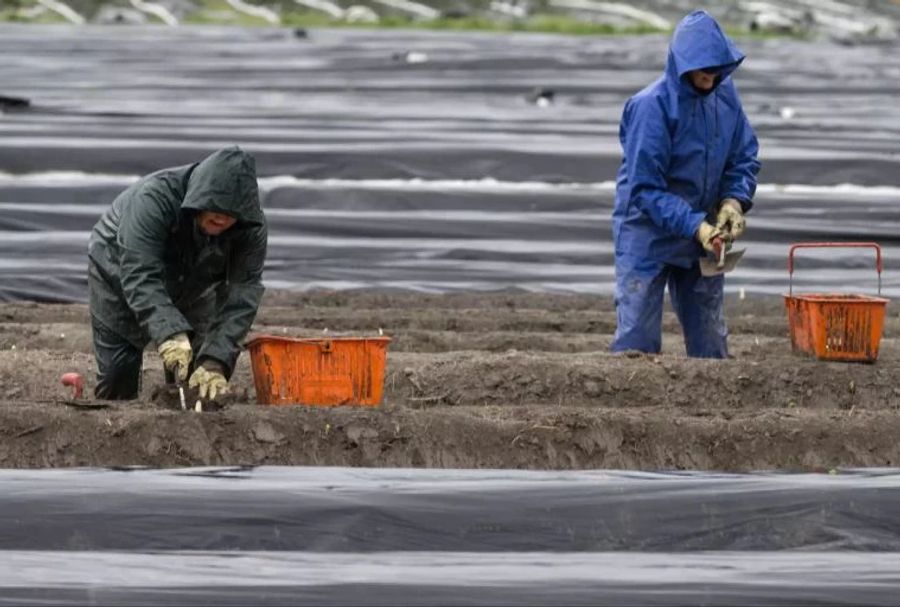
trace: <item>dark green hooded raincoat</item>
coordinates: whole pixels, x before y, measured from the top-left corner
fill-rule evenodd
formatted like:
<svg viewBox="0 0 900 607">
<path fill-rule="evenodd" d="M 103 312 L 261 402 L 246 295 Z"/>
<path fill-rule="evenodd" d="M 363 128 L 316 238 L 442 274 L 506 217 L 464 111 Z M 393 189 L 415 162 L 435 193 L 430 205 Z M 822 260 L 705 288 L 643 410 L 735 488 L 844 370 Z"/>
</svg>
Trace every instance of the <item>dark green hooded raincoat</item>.
<svg viewBox="0 0 900 607">
<path fill-rule="evenodd" d="M 92 230 L 89 247 L 90 308 L 93 322 L 119 335 L 141 350 L 151 341 L 157 344 L 180 332 L 188 332 L 195 345 L 195 361 L 211 358 L 225 366 L 226 377 L 231 375 L 244 338 L 254 321 L 264 288 L 261 281 L 267 246 L 267 226 L 260 204 L 253 157 L 236 147 L 215 152 L 200 163 L 158 171 L 139 180 L 117 197 Z M 234 216 L 238 223 L 217 237 L 206 236 L 196 227 L 195 216 L 203 209 Z"/>
</svg>

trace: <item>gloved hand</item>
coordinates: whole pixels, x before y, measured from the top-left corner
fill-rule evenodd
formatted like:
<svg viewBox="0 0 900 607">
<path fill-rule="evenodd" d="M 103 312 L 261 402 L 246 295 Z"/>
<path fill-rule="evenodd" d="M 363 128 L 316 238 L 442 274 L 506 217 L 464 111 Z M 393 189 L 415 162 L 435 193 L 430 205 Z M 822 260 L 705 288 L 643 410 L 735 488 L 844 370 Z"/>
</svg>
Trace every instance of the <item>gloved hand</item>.
<svg viewBox="0 0 900 607">
<path fill-rule="evenodd" d="M 745 228 L 745 220 L 740 202 L 732 198 L 727 198 L 722 201 L 717 216 L 716 228 L 722 231 L 726 238 L 730 240 L 735 240 L 743 235 Z"/>
<path fill-rule="evenodd" d="M 190 341 L 187 334 L 183 332 L 175 334 L 158 345 L 158 352 L 162 359 L 166 370 L 176 373 L 178 381 L 184 381 L 187 377 L 188 369 L 191 363 L 193 355 Z"/>
<path fill-rule="evenodd" d="M 229 390 L 228 383 L 220 366 L 216 363 L 210 361 L 206 361 L 198 367 L 191 376 L 189 382 L 189 388 L 198 388 L 200 398 L 204 399 L 215 400 L 217 396 L 227 394 Z"/>
<path fill-rule="evenodd" d="M 713 245 L 713 240 L 717 238 L 723 238 L 723 232 L 718 228 L 713 226 L 704 220 L 700 225 L 695 236 L 696 238 L 707 252 L 715 254 L 715 251 Z"/>
</svg>

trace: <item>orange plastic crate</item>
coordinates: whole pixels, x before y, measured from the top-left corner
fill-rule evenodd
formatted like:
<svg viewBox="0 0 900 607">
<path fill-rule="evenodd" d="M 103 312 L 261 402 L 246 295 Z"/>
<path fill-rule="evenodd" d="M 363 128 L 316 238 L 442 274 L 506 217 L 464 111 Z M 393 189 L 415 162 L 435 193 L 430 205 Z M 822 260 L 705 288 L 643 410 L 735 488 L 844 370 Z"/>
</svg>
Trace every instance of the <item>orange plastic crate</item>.
<svg viewBox="0 0 900 607">
<path fill-rule="evenodd" d="M 877 360 L 885 313 L 886 299 L 861 295 L 823 294 L 785 296 L 793 350 L 809 354 L 824 360 L 871 362 Z"/>
<path fill-rule="evenodd" d="M 876 243 L 799 243 L 791 246 L 789 256 L 789 273 L 791 277 L 790 293 L 784 296 L 793 350 L 825 360 L 856 362 L 873 362 L 877 360 L 888 299 L 864 295 L 824 293 L 794 295 L 792 290 L 793 256 L 797 248 L 848 247 L 866 247 L 875 249 L 880 293 L 882 265 L 881 249 Z"/>
<path fill-rule="evenodd" d="M 387 346 L 390 341 L 389 337 L 357 338 L 342 337 L 326 339 L 320 338 L 292 338 L 272 336 L 258 336 L 248 343 L 258 404 L 271 405 L 299 404 L 325 406 L 353 405 L 378 406 L 382 400 Z"/>
</svg>

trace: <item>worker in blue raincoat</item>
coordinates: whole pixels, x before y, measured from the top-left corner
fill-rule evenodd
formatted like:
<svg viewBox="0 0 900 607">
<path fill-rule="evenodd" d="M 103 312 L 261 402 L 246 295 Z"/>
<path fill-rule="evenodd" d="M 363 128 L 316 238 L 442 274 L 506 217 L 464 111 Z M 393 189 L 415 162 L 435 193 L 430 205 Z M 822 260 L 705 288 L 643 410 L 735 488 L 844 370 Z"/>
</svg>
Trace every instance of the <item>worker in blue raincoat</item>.
<svg viewBox="0 0 900 607">
<path fill-rule="evenodd" d="M 617 328 L 612 351 L 635 350 L 650 353 L 660 352 L 662 306 L 666 285 L 684 333 L 687 354 L 692 357 L 727 358 L 727 330 L 723 313 L 723 276 L 702 277 L 698 260 L 713 251 L 713 240 L 720 237 L 729 243 L 743 234 L 745 213 L 751 209 L 759 168 L 757 139 L 746 117 L 731 76 L 745 58 L 710 15 L 703 11 L 694 11 L 677 25 L 670 44 L 665 74 L 626 102 L 620 126 L 623 160 L 618 175 L 613 221 L 615 252 Z"/>
</svg>

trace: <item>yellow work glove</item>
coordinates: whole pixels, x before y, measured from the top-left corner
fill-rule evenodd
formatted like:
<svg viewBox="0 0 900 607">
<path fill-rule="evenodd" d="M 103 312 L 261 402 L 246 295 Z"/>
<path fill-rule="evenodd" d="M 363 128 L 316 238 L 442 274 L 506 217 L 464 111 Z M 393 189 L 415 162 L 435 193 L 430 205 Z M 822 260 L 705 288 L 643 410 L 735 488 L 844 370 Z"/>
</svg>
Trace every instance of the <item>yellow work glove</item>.
<svg viewBox="0 0 900 607">
<path fill-rule="evenodd" d="M 190 341 L 187 334 L 182 332 L 174 335 L 162 342 L 158 347 L 158 352 L 162 359 L 165 369 L 171 372 L 176 373 L 178 381 L 184 381 L 187 377 L 188 369 L 191 363 L 193 355 Z"/>
<path fill-rule="evenodd" d="M 217 396 L 227 394 L 229 390 L 227 380 L 222 372 L 211 365 L 208 369 L 204 365 L 200 365 L 191 376 L 189 382 L 189 388 L 198 388 L 200 398 L 204 399 L 215 400 Z"/>
<path fill-rule="evenodd" d="M 721 230 L 704 221 L 700 225 L 695 236 L 698 241 L 707 252 L 715 254 L 715 251 L 713 245 L 713 240 L 717 238 L 722 238 L 723 234 Z"/>
<path fill-rule="evenodd" d="M 745 220 L 740 202 L 732 198 L 726 198 L 722 202 L 717 215 L 717 219 L 716 228 L 722 231 L 726 238 L 730 240 L 735 240 L 743 235 L 745 228 Z"/>
</svg>

